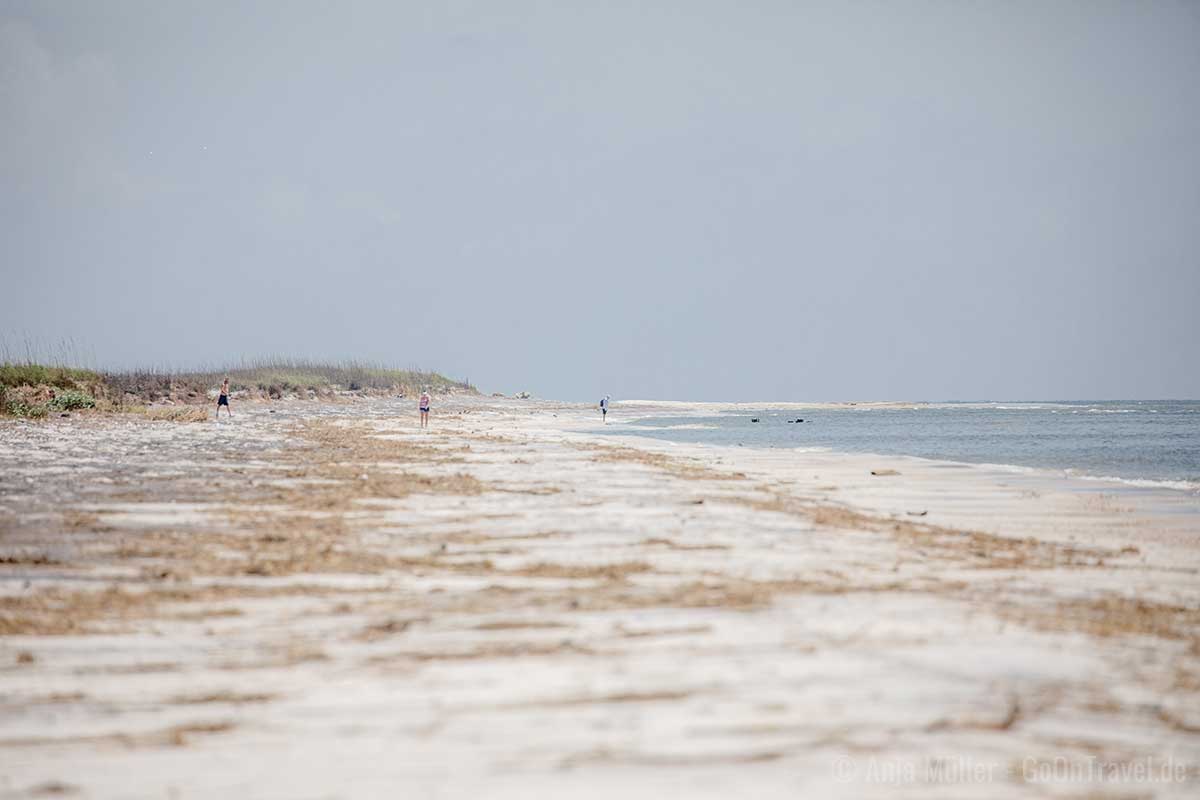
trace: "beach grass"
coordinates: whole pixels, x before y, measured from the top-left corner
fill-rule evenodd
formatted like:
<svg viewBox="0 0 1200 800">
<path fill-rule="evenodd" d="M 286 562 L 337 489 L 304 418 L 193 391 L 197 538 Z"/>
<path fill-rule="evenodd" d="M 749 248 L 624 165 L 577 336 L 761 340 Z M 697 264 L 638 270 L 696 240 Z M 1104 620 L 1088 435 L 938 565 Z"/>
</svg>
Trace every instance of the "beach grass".
<svg viewBox="0 0 1200 800">
<path fill-rule="evenodd" d="M 329 362 L 301 359 L 270 358 L 240 362 L 224 366 L 182 370 L 164 369 L 138 369 L 106 373 L 105 378 L 110 385 L 121 388 L 129 387 L 133 392 L 147 385 L 170 383 L 193 386 L 214 387 L 228 377 L 233 391 L 249 390 L 291 392 L 327 388 L 351 391 L 420 389 L 426 387 L 435 392 L 475 390 L 468 382 L 449 378 L 437 372 L 412 368 L 403 369 L 382 364 L 352 360 Z"/>
<path fill-rule="evenodd" d="M 46 385 L 67 389 L 76 388 L 80 383 L 98 382 L 102 380 L 101 374 L 91 370 L 59 366 L 51 366 L 35 363 L 0 363 L 0 387 L 11 388 L 26 386 Z"/>
</svg>

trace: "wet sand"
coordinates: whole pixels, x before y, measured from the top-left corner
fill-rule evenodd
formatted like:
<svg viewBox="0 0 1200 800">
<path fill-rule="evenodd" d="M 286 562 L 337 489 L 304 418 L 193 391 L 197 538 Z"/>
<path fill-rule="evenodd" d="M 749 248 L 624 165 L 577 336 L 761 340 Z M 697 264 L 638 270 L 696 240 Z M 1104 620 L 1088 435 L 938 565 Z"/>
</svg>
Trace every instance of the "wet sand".
<svg viewBox="0 0 1200 800">
<path fill-rule="evenodd" d="M 411 401 L 240 405 L 229 422 L 186 424 L 110 416 L 0 425 L 0 798 L 57 795 L 91 797 L 686 797 L 1192 797 L 1200 784 L 1200 497 L 893 457 L 681 445 L 598 433 L 594 409 L 545 402 L 461 398 L 436 406 L 430 431 L 418 431 Z M 622 404 L 613 416 L 654 411 Z"/>
</svg>

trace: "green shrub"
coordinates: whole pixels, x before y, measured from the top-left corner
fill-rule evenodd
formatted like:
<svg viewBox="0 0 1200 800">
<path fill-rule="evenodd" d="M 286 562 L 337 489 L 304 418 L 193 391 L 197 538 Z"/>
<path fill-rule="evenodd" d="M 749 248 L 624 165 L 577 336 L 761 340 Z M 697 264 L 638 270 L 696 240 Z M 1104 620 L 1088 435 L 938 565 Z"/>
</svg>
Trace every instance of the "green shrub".
<svg viewBox="0 0 1200 800">
<path fill-rule="evenodd" d="M 42 404 L 32 404 L 21 400 L 8 401 L 4 411 L 13 416 L 23 418 L 42 418 L 46 416 L 48 412 L 47 406 Z"/>
<path fill-rule="evenodd" d="M 66 411 L 85 408 L 95 408 L 96 404 L 95 399 L 90 395 L 84 392 L 72 389 L 65 389 L 58 392 L 54 398 L 49 401 L 48 406 L 51 411 Z"/>
</svg>

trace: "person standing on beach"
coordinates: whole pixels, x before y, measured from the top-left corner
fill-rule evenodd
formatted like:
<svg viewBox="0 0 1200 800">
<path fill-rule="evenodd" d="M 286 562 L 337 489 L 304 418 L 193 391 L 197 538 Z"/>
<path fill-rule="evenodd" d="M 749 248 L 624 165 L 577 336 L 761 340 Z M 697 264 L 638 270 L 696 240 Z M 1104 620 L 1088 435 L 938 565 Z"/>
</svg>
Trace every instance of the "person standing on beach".
<svg viewBox="0 0 1200 800">
<path fill-rule="evenodd" d="M 606 419 L 609 403 L 611 396 L 607 394 L 600 402 L 599 406 L 602 413 L 602 418 L 606 424 Z"/>
<path fill-rule="evenodd" d="M 216 412 L 217 417 L 219 420 L 219 413 L 222 406 L 226 408 L 227 414 L 231 417 L 232 415 L 229 403 L 230 383 L 227 376 L 223 381 L 220 388 Z"/>
<path fill-rule="evenodd" d="M 428 428 L 428 418 L 431 401 L 430 395 L 427 389 L 422 391 L 419 400 L 420 424 L 421 428 Z"/>
</svg>

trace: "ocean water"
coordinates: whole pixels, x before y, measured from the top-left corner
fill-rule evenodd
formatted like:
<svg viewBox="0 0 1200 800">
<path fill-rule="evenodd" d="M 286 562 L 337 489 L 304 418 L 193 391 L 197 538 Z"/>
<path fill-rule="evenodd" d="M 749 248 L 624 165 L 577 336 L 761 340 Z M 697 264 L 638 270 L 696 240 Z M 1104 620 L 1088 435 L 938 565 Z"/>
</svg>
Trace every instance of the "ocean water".
<svg viewBox="0 0 1200 800">
<path fill-rule="evenodd" d="M 1113 478 L 1132 484 L 1200 492 L 1200 401 L 1022 402 L 925 404 L 910 406 L 846 406 L 800 410 L 765 407 L 705 416 L 655 416 L 638 418 L 609 430 L 674 441 L 762 447 L 819 448 L 833 451 L 907 455 L 947 461 L 1054 469 L 1082 477 Z M 619 404 L 613 417 L 616 422 L 621 417 Z M 803 423 L 787 422 L 802 417 Z"/>
</svg>

